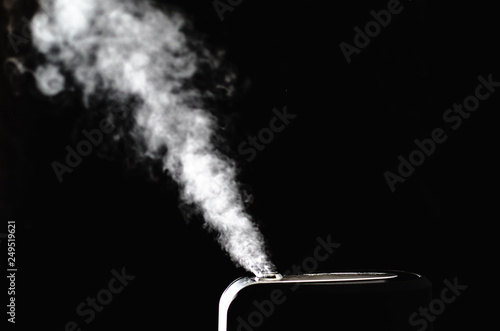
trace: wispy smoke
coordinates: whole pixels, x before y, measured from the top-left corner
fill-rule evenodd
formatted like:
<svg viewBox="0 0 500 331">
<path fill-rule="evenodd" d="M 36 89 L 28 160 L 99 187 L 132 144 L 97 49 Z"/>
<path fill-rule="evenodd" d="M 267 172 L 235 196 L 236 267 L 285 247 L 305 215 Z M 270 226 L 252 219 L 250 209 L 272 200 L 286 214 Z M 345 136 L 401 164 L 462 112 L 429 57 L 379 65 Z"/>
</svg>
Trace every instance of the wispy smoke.
<svg viewBox="0 0 500 331">
<path fill-rule="evenodd" d="M 131 98 L 136 100 L 133 112 L 134 124 L 129 133 L 146 148 L 139 157 L 161 158 L 165 169 L 179 185 L 182 199 L 187 203 L 196 206 L 203 215 L 208 229 L 217 231 L 219 242 L 235 262 L 257 275 L 274 271 L 274 267 L 266 255 L 262 236 L 246 212 L 236 180 L 235 165 L 212 145 L 217 128 L 217 119 L 204 106 L 205 92 L 196 87 L 195 78 L 202 71 L 217 70 L 220 65 L 220 58 L 186 33 L 189 23 L 179 12 L 160 10 L 149 1 L 91 0 L 40 0 L 41 9 L 34 17 L 31 24 L 34 48 L 46 59 L 33 70 L 39 90 L 47 96 L 56 95 L 65 89 L 77 87 L 81 92 L 83 104 L 90 108 L 95 100 L 107 99 L 113 102 L 126 102 Z M 224 79 L 229 82 L 232 78 L 229 72 Z"/>
</svg>

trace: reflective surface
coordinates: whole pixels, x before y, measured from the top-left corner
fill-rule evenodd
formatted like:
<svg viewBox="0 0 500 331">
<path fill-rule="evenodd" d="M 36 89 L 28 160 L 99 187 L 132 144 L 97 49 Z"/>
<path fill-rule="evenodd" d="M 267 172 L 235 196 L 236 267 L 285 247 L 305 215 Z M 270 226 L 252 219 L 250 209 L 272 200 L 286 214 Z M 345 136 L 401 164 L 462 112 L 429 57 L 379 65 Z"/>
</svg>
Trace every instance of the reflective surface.
<svg viewBox="0 0 500 331">
<path fill-rule="evenodd" d="M 373 292 L 396 291 L 403 292 L 417 284 L 416 288 L 430 288 L 430 283 L 420 275 L 401 271 L 389 271 L 387 272 L 343 272 L 291 275 L 272 274 L 261 277 L 249 277 L 239 278 L 229 285 L 221 297 L 219 305 L 219 331 L 234 331 L 234 320 L 249 313 L 248 307 L 253 310 L 251 302 L 269 302 L 269 293 L 286 293 L 288 301 L 280 309 L 291 310 L 292 305 L 304 320 L 318 320 L 307 310 L 314 305 L 320 305 L 320 302 L 325 302 L 325 307 L 333 302 L 346 298 L 363 297 L 364 293 Z M 276 322 L 279 314 L 274 314 L 265 320 L 266 326 L 272 323 L 286 324 L 290 318 L 298 318 L 296 313 Z M 296 302 L 295 306 L 291 303 L 294 299 Z M 373 300 L 375 306 L 378 299 Z M 233 303 L 238 296 L 238 302 Z M 266 328 L 258 328 L 262 331 Z M 298 298 L 309 298 L 304 300 Z M 305 292 L 310 293 L 304 296 Z"/>
</svg>

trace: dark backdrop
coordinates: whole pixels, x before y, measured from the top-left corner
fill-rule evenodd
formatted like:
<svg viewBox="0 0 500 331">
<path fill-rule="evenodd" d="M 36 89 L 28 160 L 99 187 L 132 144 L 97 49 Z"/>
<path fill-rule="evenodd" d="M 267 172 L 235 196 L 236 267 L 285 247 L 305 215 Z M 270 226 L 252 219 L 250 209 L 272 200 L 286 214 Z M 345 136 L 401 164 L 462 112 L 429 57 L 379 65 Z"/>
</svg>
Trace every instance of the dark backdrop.
<svg viewBox="0 0 500 331">
<path fill-rule="evenodd" d="M 437 297 L 447 278 L 469 286 L 436 320 L 436 330 L 478 329 L 490 319 L 496 300 L 495 285 L 497 202 L 498 195 L 497 166 L 498 123 L 493 118 L 500 98 L 495 92 L 455 131 L 441 119 L 446 110 L 474 93 L 480 75 L 500 81 L 498 69 L 498 22 L 493 7 L 452 2 L 402 1 L 404 9 L 348 64 L 339 46 L 342 41 L 352 45 L 356 26 L 362 28 L 373 19 L 369 11 L 386 9 L 388 1 L 296 2 L 246 0 L 219 19 L 210 0 L 202 1 L 175 1 L 195 19 L 196 27 L 207 34 L 211 43 L 227 48 L 229 57 L 246 81 L 247 91 L 230 109 L 234 122 L 230 145 L 243 168 L 240 178 L 255 200 L 249 208 L 265 235 L 274 262 L 282 272 L 312 255 L 319 236 L 342 244 L 328 260 L 320 263 L 316 271 L 398 269 L 424 274 L 433 282 Z M 1 76 L 0 167 L 3 233 L 7 219 L 17 221 L 17 326 L 29 325 L 59 331 L 71 320 L 81 323 L 82 330 L 201 328 L 216 330 L 218 300 L 225 287 L 237 277 L 248 275 L 244 270 L 235 268 L 197 218 L 187 221 L 178 210 L 178 197 L 168 178 L 149 179 L 145 172 L 124 170 L 123 161 L 103 159 L 94 153 L 60 184 L 51 167 L 52 161 L 64 158 L 75 116 L 28 95 L 15 97 L 5 75 Z M 387 171 L 397 173 L 399 154 L 406 158 L 416 147 L 414 140 L 429 138 L 433 129 L 443 127 L 449 137 L 402 183 L 397 183 L 392 193 L 383 174 Z M 106 287 L 114 269 L 137 277 L 87 326 L 74 309 L 89 296 Z M 298 116 L 251 160 L 237 152 L 239 144 L 269 125 L 274 109 L 284 108 Z"/>
</svg>

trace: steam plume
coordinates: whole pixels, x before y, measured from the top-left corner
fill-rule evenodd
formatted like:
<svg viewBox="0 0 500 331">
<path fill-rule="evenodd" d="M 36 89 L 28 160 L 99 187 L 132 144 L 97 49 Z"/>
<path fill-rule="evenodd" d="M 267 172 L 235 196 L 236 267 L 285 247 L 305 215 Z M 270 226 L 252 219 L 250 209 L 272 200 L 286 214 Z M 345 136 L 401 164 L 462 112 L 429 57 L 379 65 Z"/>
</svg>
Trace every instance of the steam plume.
<svg viewBox="0 0 500 331">
<path fill-rule="evenodd" d="M 219 64 L 217 55 L 212 54 L 201 44 L 192 42 L 184 31 L 188 23 L 180 13 L 161 11 L 148 1 L 89 0 L 40 0 L 41 10 L 34 17 L 31 24 L 34 48 L 44 56 L 46 60 L 33 71 L 40 91 L 48 96 L 56 95 L 69 86 L 76 86 L 81 90 L 83 102 L 89 108 L 95 98 L 109 98 L 123 102 L 132 97 L 138 100 L 133 109 L 134 127 L 130 133 L 146 146 L 144 154 L 149 157 L 162 157 L 164 168 L 180 186 L 182 199 L 187 203 L 195 205 L 203 215 L 207 226 L 219 234 L 218 241 L 236 263 L 257 275 L 273 272 L 274 267 L 266 255 L 262 236 L 244 209 L 244 205 L 235 179 L 236 173 L 234 164 L 215 149 L 212 143 L 217 126 L 216 119 L 203 105 L 203 94 L 192 82 L 200 67 L 207 64 L 215 71 Z M 160 152 L 166 148 L 166 155 Z"/>
</svg>

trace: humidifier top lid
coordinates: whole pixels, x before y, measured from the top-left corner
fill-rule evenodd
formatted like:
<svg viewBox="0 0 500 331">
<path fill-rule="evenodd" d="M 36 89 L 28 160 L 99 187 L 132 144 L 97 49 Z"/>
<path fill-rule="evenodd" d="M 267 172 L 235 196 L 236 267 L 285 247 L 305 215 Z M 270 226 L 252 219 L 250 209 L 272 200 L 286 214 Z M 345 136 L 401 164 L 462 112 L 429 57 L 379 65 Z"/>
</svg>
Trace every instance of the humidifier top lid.
<svg viewBox="0 0 500 331">
<path fill-rule="evenodd" d="M 250 286 L 256 285 L 283 284 L 291 284 L 291 283 L 308 285 L 331 284 L 367 284 L 383 283 L 391 281 L 414 279 L 422 278 L 423 276 L 417 274 L 399 271 L 390 271 L 386 272 L 344 272 L 322 273 L 295 275 L 282 275 L 278 273 L 267 274 L 257 277 L 246 277 L 240 278 L 231 283 L 221 296 L 219 304 L 219 331 L 227 331 L 227 314 L 230 306 L 233 301 L 242 290 Z"/>
</svg>

